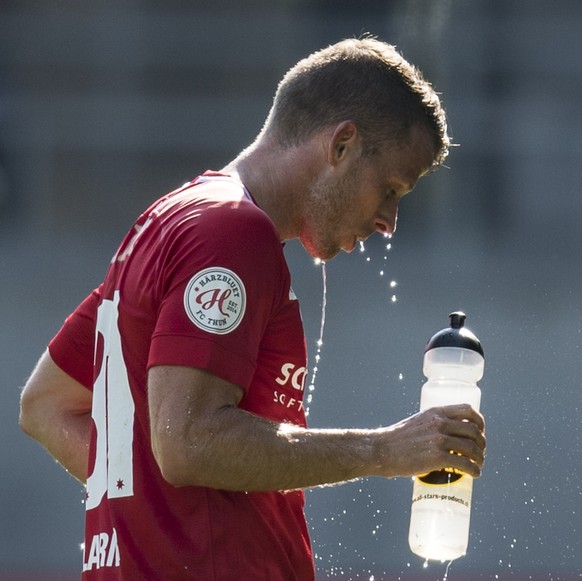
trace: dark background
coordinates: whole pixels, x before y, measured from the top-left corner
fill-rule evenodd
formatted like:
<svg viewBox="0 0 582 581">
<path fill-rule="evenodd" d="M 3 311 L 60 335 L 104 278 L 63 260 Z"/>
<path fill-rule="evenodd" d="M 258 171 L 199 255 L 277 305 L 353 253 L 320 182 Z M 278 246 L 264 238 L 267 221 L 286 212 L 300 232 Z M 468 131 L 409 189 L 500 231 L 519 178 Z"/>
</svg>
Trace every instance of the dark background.
<svg viewBox="0 0 582 581">
<path fill-rule="evenodd" d="M 399 227 L 389 251 L 380 237 L 370 239 L 363 250 L 327 263 L 327 309 L 323 346 L 310 418 L 313 427 L 369 427 L 392 423 L 416 411 L 422 382 L 422 353 L 429 336 L 446 325 L 450 310 L 465 309 L 468 326 L 481 338 L 486 356 L 482 409 L 488 420 L 488 460 L 484 475 L 475 485 L 469 554 L 451 564 L 448 580 L 499 579 L 571 580 L 582 578 L 582 472 L 581 387 L 582 301 L 580 172 L 582 163 L 582 2 L 526 0 L 418 0 L 345 2 L 340 0 L 86 1 L 1 0 L 0 15 L 0 579 L 66 579 L 79 576 L 83 530 L 83 490 L 17 428 L 19 388 L 64 318 L 103 276 L 112 253 L 137 214 L 154 199 L 208 168 L 220 168 L 253 140 L 267 114 L 278 79 L 301 57 L 336 40 L 369 32 L 397 45 L 442 92 L 456 146 L 443 169 L 426 179 L 401 204 Z M 320 579 L 443 579 L 445 564 L 427 567 L 407 549 L 411 480 L 369 480 L 308 492 L 308 513 Z M 286 246 L 296 293 L 301 298 L 312 365 L 320 330 L 323 272 L 294 241 Z"/>
</svg>

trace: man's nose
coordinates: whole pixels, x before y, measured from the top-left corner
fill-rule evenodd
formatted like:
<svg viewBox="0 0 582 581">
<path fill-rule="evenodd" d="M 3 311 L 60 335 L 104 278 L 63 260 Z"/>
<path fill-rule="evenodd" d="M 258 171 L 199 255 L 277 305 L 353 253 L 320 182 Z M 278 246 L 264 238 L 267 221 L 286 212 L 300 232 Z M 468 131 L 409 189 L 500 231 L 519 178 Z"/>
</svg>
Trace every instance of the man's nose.
<svg viewBox="0 0 582 581">
<path fill-rule="evenodd" d="M 382 213 L 376 217 L 375 223 L 376 227 L 376 231 L 385 236 L 392 235 L 396 230 L 398 210 L 398 200 L 394 200 L 388 207 L 383 209 Z"/>
</svg>

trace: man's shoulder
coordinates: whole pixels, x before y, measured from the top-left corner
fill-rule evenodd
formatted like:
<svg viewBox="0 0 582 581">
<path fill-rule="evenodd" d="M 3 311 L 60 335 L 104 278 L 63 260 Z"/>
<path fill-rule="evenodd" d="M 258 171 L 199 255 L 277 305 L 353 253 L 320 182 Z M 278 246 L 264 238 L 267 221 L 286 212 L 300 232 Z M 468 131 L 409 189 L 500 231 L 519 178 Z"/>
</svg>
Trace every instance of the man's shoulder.
<svg viewBox="0 0 582 581">
<path fill-rule="evenodd" d="M 207 178 L 203 176 L 160 198 L 146 214 L 155 226 L 150 233 L 159 241 L 161 236 L 166 243 L 183 245 L 193 251 L 201 244 L 216 244 L 222 247 L 243 252 L 245 248 L 259 250 L 280 247 L 280 238 L 274 224 L 266 213 L 256 205 L 250 194 L 239 181 L 225 176 Z"/>
<path fill-rule="evenodd" d="M 192 197 L 193 203 L 200 206 L 200 226 L 208 228 L 221 227 L 227 230 L 230 236 L 237 237 L 250 235 L 254 238 L 264 236 L 278 241 L 279 237 L 274 224 L 267 214 L 255 203 L 251 195 L 239 181 L 227 176 L 218 176 L 207 179 L 202 178 L 193 182 L 187 194 Z"/>
</svg>

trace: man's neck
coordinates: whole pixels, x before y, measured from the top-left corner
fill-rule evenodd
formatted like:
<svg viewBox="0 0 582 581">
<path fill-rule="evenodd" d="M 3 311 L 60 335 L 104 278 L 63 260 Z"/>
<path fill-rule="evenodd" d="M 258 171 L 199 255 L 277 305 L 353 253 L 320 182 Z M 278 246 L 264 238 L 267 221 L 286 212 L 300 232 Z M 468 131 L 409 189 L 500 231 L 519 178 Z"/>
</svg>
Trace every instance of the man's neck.
<svg viewBox="0 0 582 581">
<path fill-rule="evenodd" d="M 303 220 L 302 215 L 303 201 L 316 167 L 317 159 L 309 143 L 293 148 L 283 148 L 262 136 L 221 171 L 233 175 L 237 175 L 250 192 L 259 207 L 270 217 L 279 233 L 281 240 L 287 240 L 298 237 L 301 232 Z"/>
</svg>

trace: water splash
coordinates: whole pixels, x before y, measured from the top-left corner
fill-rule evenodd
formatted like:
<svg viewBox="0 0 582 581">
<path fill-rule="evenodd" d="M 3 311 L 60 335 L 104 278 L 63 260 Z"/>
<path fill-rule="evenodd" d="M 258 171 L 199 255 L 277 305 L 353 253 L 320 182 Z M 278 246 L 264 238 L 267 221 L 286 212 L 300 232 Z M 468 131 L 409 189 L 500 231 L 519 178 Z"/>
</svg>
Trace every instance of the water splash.
<svg viewBox="0 0 582 581">
<path fill-rule="evenodd" d="M 315 382 L 319 364 L 321 357 L 321 352 L 323 344 L 323 340 L 325 323 L 327 299 L 327 287 L 326 264 L 325 262 L 315 258 L 315 265 L 321 265 L 322 275 L 322 307 L 319 338 L 316 343 L 317 348 L 314 360 L 314 364 L 311 377 L 309 384 L 305 410 L 305 415 L 309 416 L 309 408 L 312 402 L 315 388 Z"/>
<path fill-rule="evenodd" d="M 386 266 L 388 257 L 387 254 L 392 248 L 392 244 L 390 242 L 386 244 L 381 266 L 378 272 L 380 277 L 384 277 L 386 273 Z M 391 280 L 388 284 L 389 289 L 391 289 L 392 293 L 389 300 L 393 303 L 397 303 L 397 296 L 394 291 L 398 284 L 395 280 Z M 359 241 L 359 250 L 361 254 L 365 253 L 366 249 L 365 245 L 363 241 Z M 370 264 L 372 261 L 372 256 L 366 256 L 365 261 Z M 391 239 L 391 235 L 385 234 L 384 237 L 386 239 Z"/>
</svg>

